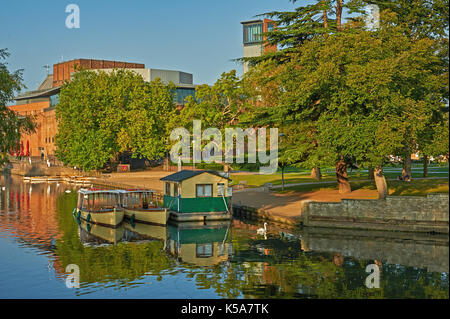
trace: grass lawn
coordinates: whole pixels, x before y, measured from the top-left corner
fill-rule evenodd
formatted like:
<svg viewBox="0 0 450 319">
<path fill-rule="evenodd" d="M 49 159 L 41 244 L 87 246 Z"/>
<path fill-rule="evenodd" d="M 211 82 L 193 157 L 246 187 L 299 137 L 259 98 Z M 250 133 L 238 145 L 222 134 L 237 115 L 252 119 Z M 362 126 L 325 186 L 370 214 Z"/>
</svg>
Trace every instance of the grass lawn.
<svg viewBox="0 0 450 319">
<path fill-rule="evenodd" d="M 282 182 L 280 173 L 265 175 L 255 173 L 253 174 L 245 174 L 239 175 L 235 174 L 231 174 L 231 178 L 234 184 L 237 184 L 242 181 L 247 181 L 247 185 L 250 187 L 258 187 L 262 186 L 266 183 L 271 183 L 274 185 L 281 185 Z M 306 172 L 284 173 L 285 184 L 317 182 L 315 179 L 310 178 L 310 171 Z M 447 166 L 442 167 L 439 166 L 435 167 L 430 167 L 429 170 L 428 177 L 449 177 L 449 167 Z M 368 173 L 364 171 L 349 171 L 348 174 L 351 181 L 366 180 L 368 179 Z M 387 179 L 396 179 L 401 173 L 401 168 L 387 167 L 384 170 Z M 336 181 L 336 176 L 334 171 L 330 169 L 326 170 L 322 170 L 322 181 Z M 414 167 L 412 170 L 413 179 L 422 177 L 422 167 Z M 322 184 L 318 187 L 324 187 Z"/>
<path fill-rule="evenodd" d="M 417 180 L 413 179 L 411 182 L 395 181 L 387 181 L 390 196 L 423 196 L 430 193 L 449 193 L 449 179 L 439 179 Z M 337 190 L 338 188 L 337 184 L 316 184 L 314 185 L 306 185 L 286 187 L 284 191 L 278 190 L 276 191 L 280 193 L 296 191 L 294 192 L 307 192 L 323 190 Z M 376 190 L 375 182 L 353 181 L 351 183 L 352 190 L 363 189 Z"/>
</svg>

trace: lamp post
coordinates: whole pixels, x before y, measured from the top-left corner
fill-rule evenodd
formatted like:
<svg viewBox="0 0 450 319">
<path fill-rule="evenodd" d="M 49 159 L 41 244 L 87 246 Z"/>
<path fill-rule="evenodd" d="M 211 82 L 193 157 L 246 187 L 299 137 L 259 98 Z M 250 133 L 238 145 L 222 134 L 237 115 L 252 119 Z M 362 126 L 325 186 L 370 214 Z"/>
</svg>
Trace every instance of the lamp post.
<svg viewBox="0 0 450 319">
<path fill-rule="evenodd" d="M 285 168 L 284 164 L 281 165 L 282 173 L 281 171 L 282 175 L 282 191 L 284 191 L 284 166 Z M 284 134 L 282 133 L 279 134 L 280 138 L 280 145 L 281 145 Z"/>
<path fill-rule="evenodd" d="M 196 144 L 194 140 L 192 141 L 193 145 L 193 154 L 192 158 L 193 168 L 195 171 L 195 158 L 194 154 L 196 150 L 195 149 L 195 144 Z"/>
</svg>

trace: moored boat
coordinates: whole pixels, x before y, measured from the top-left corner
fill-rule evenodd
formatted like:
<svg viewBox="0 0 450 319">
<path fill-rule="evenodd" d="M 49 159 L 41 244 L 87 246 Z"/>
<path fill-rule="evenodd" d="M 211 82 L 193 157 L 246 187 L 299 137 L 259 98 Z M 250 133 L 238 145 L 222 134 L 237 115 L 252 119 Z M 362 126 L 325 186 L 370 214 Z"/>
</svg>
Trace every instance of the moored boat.
<svg viewBox="0 0 450 319">
<path fill-rule="evenodd" d="M 76 213 L 76 217 L 91 223 L 115 227 L 119 225 L 122 221 L 124 216 L 124 210 L 120 205 L 120 195 L 118 191 L 112 190 L 88 189 L 80 189 L 78 192 L 78 202 L 77 207 L 74 213 Z"/>
<path fill-rule="evenodd" d="M 128 190 L 120 190 L 121 197 L 120 202 L 124 210 L 125 219 L 126 218 L 133 222 L 138 222 L 156 225 L 166 225 L 169 215 L 167 208 L 159 207 L 157 203 L 155 194 L 153 190 L 145 189 L 130 189 Z"/>
<path fill-rule="evenodd" d="M 175 173 L 159 179 L 164 182 L 164 201 L 163 206 L 169 210 L 171 220 L 178 222 L 201 222 L 223 220 L 230 220 L 232 217 L 231 210 L 232 190 L 229 186 L 229 174 L 208 170 L 182 170 Z"/>
</svg>

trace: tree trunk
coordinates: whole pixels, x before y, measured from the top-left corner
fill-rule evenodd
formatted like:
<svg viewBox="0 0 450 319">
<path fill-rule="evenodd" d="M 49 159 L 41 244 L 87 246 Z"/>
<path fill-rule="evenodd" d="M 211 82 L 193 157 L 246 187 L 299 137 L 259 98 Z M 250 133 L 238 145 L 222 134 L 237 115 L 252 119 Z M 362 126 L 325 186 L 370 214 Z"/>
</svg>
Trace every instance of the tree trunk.
<svg viewBox="0 0 450 319">
<path fill-rule="evenodd" d="M 388 189 L 385 177 L 383 174 L 383 171 L 382 166 L 379 166 L 374 169 L 374 177 L 378 193 L 378 198 L 380 199 L 384 199 L 387 197 L 388 193 Z"/>
<path fill-rule="evenodd" d="M 313 169 L 312 167 L 311 174 L 311 178 L 315 179 L 319 181 L 320 181 L 322 176 L 321 173 L 320 167 L 314 167 Z"/>
<path fill-rule="evenodd" d="M 328 28 L 327 12 L 325 9 L 322 11 L 323 15 L 323 20 L 324 28 Z M 323 5 L 325 5 L 325 0 L 322 0 Z"/>
<path fill-rule="evenodd" d="M 163 169 L 165 171 L 169 171 L 170 169 L 170 164 L 169 155 L 168 157 L 166 153 L 166 157 L 164 159 L 163 164 L 164 162 Z"/>
<path fill-rule="evenodd" d="M 373 167 L 369 167 L 368 170 L 368 174 L 369 180 L 374 180 L 374 169 Z"/>
<path fill-rule="evenodd" d="M 404 180 L 405 178 L 405 176 L 409 176 L 410 181 L 412 179 L 411 168 L 411 154 L 406 153 L 405 158 L 404 157 L 403 163 L 402 176 Z"/>
<path fill-rule="evenodd" d="M 351 191 L 351 186 L 348 180 L 347 169 L 347 165 L 345 162 L 341 161 L 341 162 L 336 163 L 335 168 L 337 180 L 338 181 L 339 191 L 340 194 L 350 193 Z"/>
<path fill-rule="evenodd" d="M 423 155 L 423 176 L 425 179 L 428 175 L 428 157 L 427 155 Z"/>
<path fill-rule="evenodd" d="M 341 29 L 341 24 L 342 14 L 343 6 L 342 1 L 344 0 L 337 0 L 336 3 L 336 16 L 337 30 L 340 31 Z"/>
</svg>

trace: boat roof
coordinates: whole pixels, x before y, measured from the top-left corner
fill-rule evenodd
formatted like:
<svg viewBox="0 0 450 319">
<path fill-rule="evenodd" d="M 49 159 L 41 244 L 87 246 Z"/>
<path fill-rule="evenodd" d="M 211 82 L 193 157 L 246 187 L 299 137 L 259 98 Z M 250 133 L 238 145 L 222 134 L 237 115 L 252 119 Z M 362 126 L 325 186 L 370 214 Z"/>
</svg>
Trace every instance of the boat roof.
<svg viewBox="0 0 450 319">
<path fill-rule="evenodd" d="M 210 170 L 182 170 L 175 173 L 162 178 L 159 180 L 163 181 L 180 182 L 198 175 L 205 173 L 207 173 L 218 176 L 222 178 L 230 180 L 228 174 L 226 173 L 220 173 L 216 171 Z"/>
<path fill-rule="evenodd" d="M 119 194 L 120 193 L 116 190 L 109 190 L 99 189 L 91 188 L 89 189 L 80 189 L 78 192 L 82 194 L 88 194 L 109 193 Z"/>
<path fill-rule="evenodd" d="M 124 190 L 118 190 L 116 191 L 122 194 L 131 193 L 155 193 L 155 191 L 151 189 L 126 189 Z"/>
</svg>

